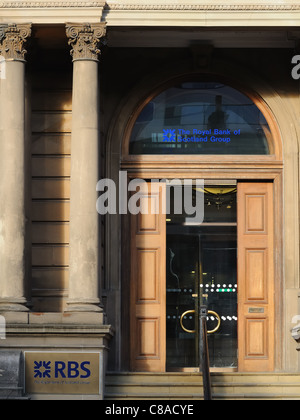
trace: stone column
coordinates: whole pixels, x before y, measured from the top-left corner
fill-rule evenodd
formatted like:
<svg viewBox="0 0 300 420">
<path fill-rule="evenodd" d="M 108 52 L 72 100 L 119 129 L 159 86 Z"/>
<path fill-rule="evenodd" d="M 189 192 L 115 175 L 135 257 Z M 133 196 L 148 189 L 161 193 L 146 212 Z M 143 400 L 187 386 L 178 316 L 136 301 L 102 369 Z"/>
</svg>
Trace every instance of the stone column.
<svg viewBox="0 0 300 420">
<path fill-rule="evenodd" d="M 99 90 L 98 79 L 98 59 L 100 52 L 99 46 L 102 38 L 107 31 L 104 23 L 97 24 L 67 24 L 66 28 L 67 36 L 72 49 L 71 54 L 73 58 L 73 94 L 72 117 L 71 168 L 71 196 L 70 219 L 70 262 L 69 295 L 66 311 L 71 312 L 102 312 L 100 299 L 99 256 L 100 249 L 99 222 L 99 216 L 96 210 L 96 203 L 97 199 L 96 186 L 99 179 Z"/>
<path fill-rule="evenodd" d="M 25 259 L 26 251 L 25 241 L 26 221 L 25 209 L 26 193 L 27 161 L 28 163 L 25 127 L 25 52 L 24 45 L 27 39 L 31 34 L 31 24 L 11 25 L 0 25 L 0 56 L 4 57 L 5 74 L 1 77 L 0 86 L 0 190 L 1 194 L 0 201 L 0 311 L 28 311 L 26 297 L 26 263 Z"/>
</svg>

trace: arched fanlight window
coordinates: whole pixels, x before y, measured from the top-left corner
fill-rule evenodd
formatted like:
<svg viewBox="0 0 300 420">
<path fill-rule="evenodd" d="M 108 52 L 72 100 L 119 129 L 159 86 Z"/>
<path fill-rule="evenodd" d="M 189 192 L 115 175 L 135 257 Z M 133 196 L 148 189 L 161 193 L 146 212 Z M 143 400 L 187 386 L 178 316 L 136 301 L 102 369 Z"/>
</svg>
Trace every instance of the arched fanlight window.
<svg viewBox="0 0 300 420">
<path fill-rule="evenodd" d="M 270 154 L 270 146 L 272 142 L 272 134 L 267 121 L 260 109 L 248 96 L 236 89 L 223 83 L 211 82 L 193 82 L 189 81 L 178 84 L 164 91 L 154 98 L 143 108 L 135 122 L 131 134 L 129 149 L 131 155 L 143 154 L 150 155 L 172 154 L 177 155 L 266 155 Z"/>
</svg>

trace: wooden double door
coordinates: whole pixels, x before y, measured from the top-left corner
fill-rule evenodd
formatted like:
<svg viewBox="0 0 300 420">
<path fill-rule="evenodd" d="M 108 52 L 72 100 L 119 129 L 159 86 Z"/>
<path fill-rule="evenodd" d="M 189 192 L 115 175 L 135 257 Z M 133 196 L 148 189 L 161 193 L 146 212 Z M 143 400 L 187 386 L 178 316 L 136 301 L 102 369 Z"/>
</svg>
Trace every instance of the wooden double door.
<svg viewBox="0 0 300 420">
<path fill-rule="evenodd" d="M 272 182 L 238 182 L 233 185 L 222 185 L 221 180 L 219 185 L 204 187 L 204 221 L 195 225 L 184 223 L 184 215 L 166 214 L 164 206 L 167 187 L 162 182 L 140 191 L 144 209 L 148 207 L 150 211 L 131 216 L 130 330 L 130 348 L 131 370 L 157 372 L 197 366 L 197 325 L 192 312 L 198 299 L 219 316 L 221 323 L 219 330 L 210 336 L 209 342 L 211 365 L 217 369 L 231 368 L 243 372 L 274 371 L 274 202 Z M 210 329 L 214 329 L 218 318 L 209 316 Z M 189 310 L 188 314 L 182 317 Z"/>
</svg>

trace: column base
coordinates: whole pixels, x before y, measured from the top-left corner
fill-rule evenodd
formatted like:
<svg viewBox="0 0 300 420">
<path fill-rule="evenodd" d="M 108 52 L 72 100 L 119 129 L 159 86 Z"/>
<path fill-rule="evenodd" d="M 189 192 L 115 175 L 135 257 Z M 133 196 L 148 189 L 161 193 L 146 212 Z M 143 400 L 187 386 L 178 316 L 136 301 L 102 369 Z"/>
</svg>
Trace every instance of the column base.
<svg viewBox="0 0 300 420">
<path fill-rule="evenodd" d="M 27 300 L 24 298 L 0 298 L 0 313 L 3 312 L 29 312 L 29 308 L 27 306 Z"/>
<path fill-rule="evenodd" d="M 101 306 L 100 300 L 98 299 L 87 299 L 83 300 L 77 299 L 71 299 L 67 301 L 67 306 L 64 311 L 65 312 L 92 312 L 101 313 L 103 312 L 103 308 Z"/>
</svg>

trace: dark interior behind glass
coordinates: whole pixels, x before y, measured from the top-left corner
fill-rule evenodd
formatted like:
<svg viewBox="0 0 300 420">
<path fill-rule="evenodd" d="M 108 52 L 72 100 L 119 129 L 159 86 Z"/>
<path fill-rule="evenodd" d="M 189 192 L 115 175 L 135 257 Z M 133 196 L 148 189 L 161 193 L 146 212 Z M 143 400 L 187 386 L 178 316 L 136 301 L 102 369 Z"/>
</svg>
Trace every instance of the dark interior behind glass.
<svg viewBox="0 0 300 420">
<path fill-rule="evenodd" d="M 209 335 L 209 341 L 210 363 L 211 367 L 225 368 L 237 366 L 237 243 L 236 210 L 236 187 L 205 187 L 205 213 L 204 223 L 197 225 L 185 224 L 185 215 L 175 215 L 171 212 L 167 216 L 167 311 L 167 369 L 173 369 L 199 366 L 198 351 L 198 337 L 197 324 L 194 314 L 189 314 L 184 317 L 183 322 L 186 329 L 191 330 L 196 329 L 195 333 L 189 333 L 183 330 L 180 324 L 181 315 L 188 310 L 196 310 L 200 298 L 200 304 L 207 305 L 208 309 L 216 312 L 221 318 L 221 327 L 216 333 Z M 208 316 L 208 330 L 213 330 L 217 323 L 215 316 Z"/>
</svg>

